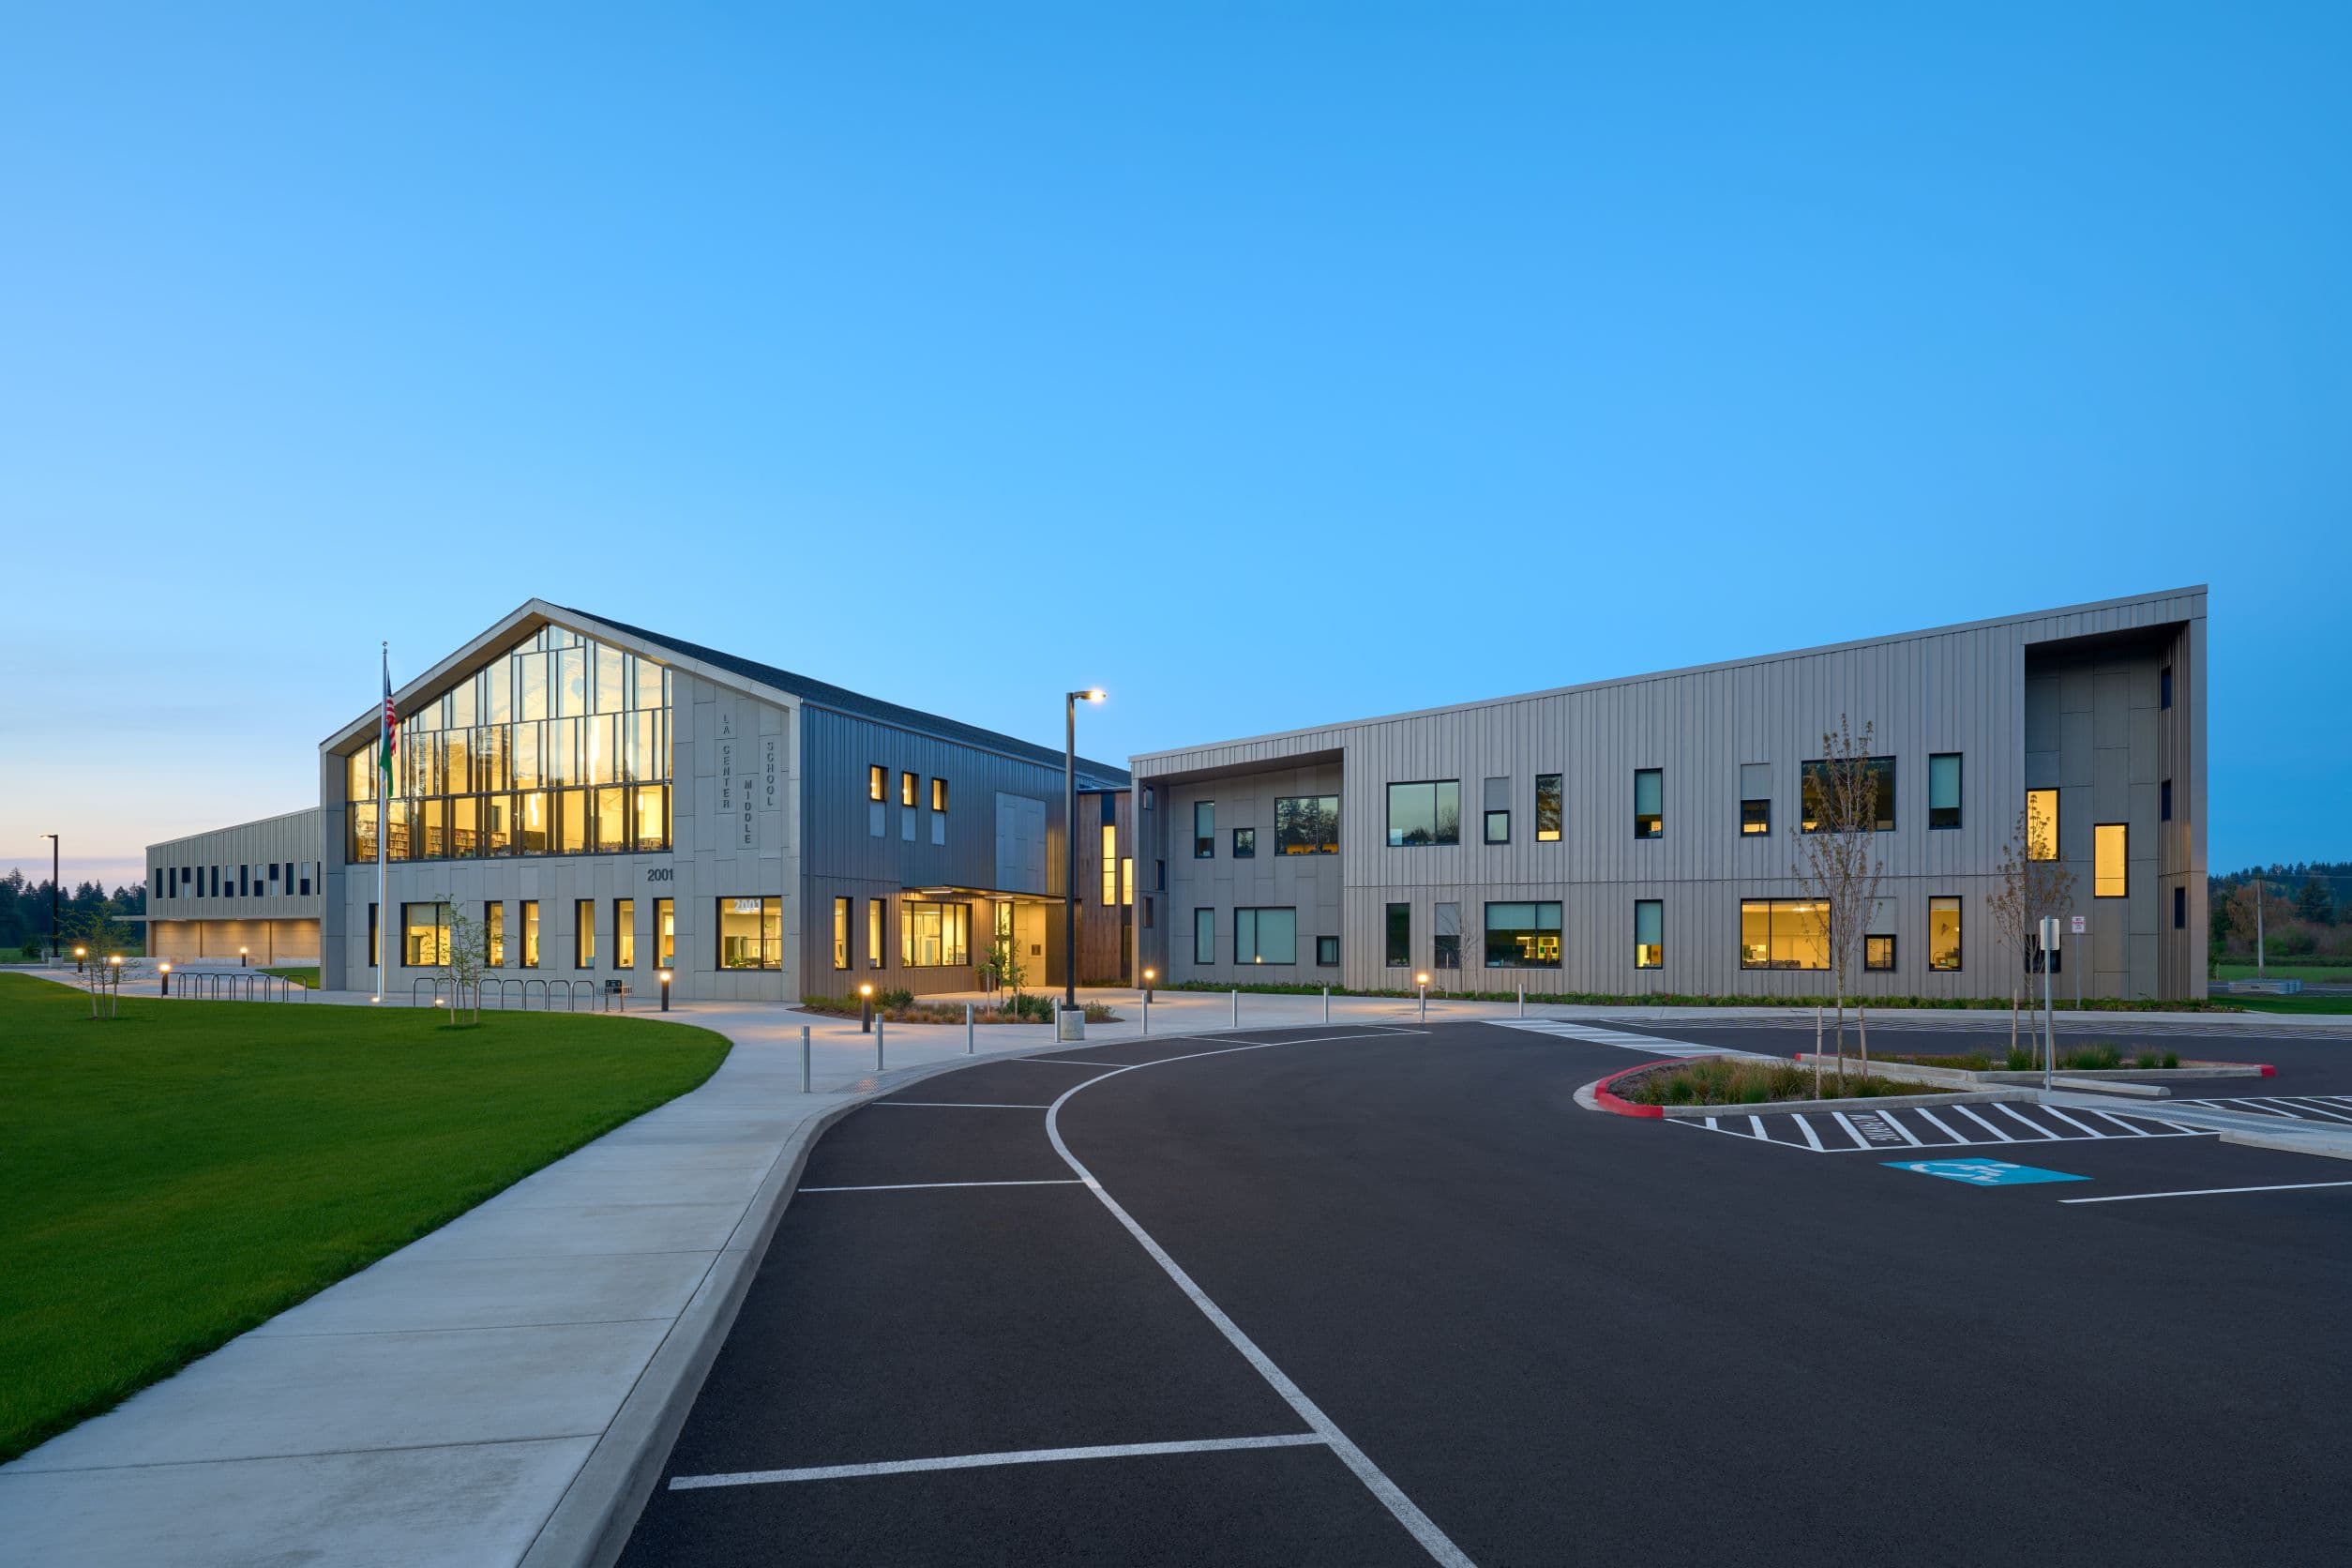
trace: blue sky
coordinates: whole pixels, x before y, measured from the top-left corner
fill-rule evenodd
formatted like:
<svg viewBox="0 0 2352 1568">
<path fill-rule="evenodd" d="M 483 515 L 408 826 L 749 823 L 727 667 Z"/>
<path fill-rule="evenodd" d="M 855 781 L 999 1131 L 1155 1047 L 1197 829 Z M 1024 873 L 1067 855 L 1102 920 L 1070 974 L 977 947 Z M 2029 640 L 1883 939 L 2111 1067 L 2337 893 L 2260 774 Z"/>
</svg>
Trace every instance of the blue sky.
<svg viewBox="0 0 2352 1568">
<path fill-rule="evenodd" d="M 1048 742 L 1065 685 L 1109 687 L 1083 739 L 1100 756 L 2185 584 L 2212 583 L 2211 860 L 2350 857 L 2345 588 L 2352 561 L 2352 13 L 2341 7 L 1638 8 L 1614 18 L 1563 7 L 128 7 L 13 6 L 0 68 L 0 866 L 43 862 L 53 827 L 83 870 L 129 876 L 145 841 L 312 801 L 317 740 L 373 701 L 378 639 L 412 672 L 534 594 L 680 634 Z"/>
</svg>

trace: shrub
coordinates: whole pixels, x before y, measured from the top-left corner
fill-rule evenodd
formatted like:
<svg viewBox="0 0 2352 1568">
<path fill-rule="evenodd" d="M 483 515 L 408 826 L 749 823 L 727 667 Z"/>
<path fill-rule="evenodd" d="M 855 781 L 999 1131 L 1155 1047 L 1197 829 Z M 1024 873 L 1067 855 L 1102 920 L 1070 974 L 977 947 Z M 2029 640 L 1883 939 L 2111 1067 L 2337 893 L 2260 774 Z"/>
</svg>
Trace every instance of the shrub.
<svg viewBox="0 0 2352 1568">
<path fill-rule="evenodd" d="M 1615 1093 L 1635 1104 L 1718 1106 L 1762 1105 L 1776 1101 L 1870 1097 L 1934 1093 L 1934 1087 L 1847 1075 L 1842 1085 L 1833 1072 L 1823 1072 L 1817 1091 L 1813 1070 L 1792 1063 L 1758 1058 L 1714 1057 L 1662 1067 L 1623 1081 Z"/>
<path fill-rule="evenodd" d="M 2058 1059 L 2061 1069 L 2075 1071 L 2110 1070 L 2121 1066 L 2120 1053 L 2113 1044 L 2103 1042 L 2064 1051 Z"/>
<path fill-rule="evenodd" d="M 2036 1053 L 2029 1048 L 2020 1046 L 2009 1048 L 2005 1053 L 2004 1062 L 2006 1070 L 2015 1072 L 2030 1071 L 2037 1066 Z"/>
</svg>

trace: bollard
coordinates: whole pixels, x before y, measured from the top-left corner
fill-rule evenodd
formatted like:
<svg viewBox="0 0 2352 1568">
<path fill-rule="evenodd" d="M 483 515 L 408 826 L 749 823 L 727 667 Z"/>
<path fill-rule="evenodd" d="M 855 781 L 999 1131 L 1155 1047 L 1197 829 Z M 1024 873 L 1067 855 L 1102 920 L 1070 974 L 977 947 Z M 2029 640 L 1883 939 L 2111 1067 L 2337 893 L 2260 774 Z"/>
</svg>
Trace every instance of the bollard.
<svg viewBox="0 0 2352 1568">
<path fill-rule="evenodd" d="M 1231 1026 L 1238 1029 L 1238 988 L 1230 992 L 1231 1020 Z"/>
<path fill-rule="evenodd" d="M 1525 1018 L 1525 991 L 1523 984 L 1517 988 L 1517 1017 L 1522 1019 Z"/>
<path fill-rule="evenodd" d="M 885 1063 L 884 1049 L 886 1019 L 878 1015 L 875 1019 L 874 1033 L 876 1047 L 876 1065 L 878 1071 L 883 1070 Z"/>
<path fill-rule="evenodd" d="M 966 1035 L 966 1055 L 974 1054 L 974 1022 L 973 1006 L 970 1002 L 964 1004 L 964 1018 Z"/>
<path fill-rule="evenodd" d="M 1151 993 L 1148 988 L 1144 993 L 1141 1004 L 1141 1034 L 1149 1035 L 1150 1024 Z"/>
<path fill-rule="evenodd" d="M 1330 1020 L 1330 988 L 1326 986 L 1321 988 L 1321 1021 L 1327 1025 Z"/>
<path fill-rule="evenodd" d="M 810 1062 L 810 1026 L 804 1024 L 800 1031 L 801 1059 L 801 1092 L 805 1094 L 811 1092 Z"/>
<path fill-rule="evenodd" d="M 1427 1018 L 1427 988 L 1425 983 L 1419 987 L 1419 1021 L 1425 1024 Z"/>
</svg>

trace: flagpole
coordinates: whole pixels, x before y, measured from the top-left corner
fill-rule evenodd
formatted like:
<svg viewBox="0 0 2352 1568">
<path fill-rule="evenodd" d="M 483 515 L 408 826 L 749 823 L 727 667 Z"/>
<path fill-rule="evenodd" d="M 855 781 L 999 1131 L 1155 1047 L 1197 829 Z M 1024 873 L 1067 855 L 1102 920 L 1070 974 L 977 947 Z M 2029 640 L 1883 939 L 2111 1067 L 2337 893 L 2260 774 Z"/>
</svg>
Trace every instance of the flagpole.
<svg viewBox="0 0 2352 1568">
<path fill-rule="evenodd" d="M 372 955 L 376 977 L 375 1003 L 384 1001 L 385 966 L 384 951 L 388 912 L 386 886 L 386 850 L 391 774 L 387 750 L 390 695 L 387 640 L 382 645 L 382 667 L 384 699 L 378 711 L 379 723 L 376 852 L 378 878 L 378 896 L 373 935 L 377 949 Z"/>
</svg>

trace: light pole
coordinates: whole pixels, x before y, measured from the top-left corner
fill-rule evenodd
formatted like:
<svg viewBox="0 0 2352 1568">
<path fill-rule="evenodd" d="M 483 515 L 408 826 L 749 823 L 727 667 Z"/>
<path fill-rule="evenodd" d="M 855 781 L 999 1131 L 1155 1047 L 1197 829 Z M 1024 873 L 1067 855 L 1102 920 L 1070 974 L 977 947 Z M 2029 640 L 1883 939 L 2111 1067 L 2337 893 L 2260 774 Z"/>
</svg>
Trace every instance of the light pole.
<svg viewBox="0 0 2352 1568">
<path fill-rule="evenodd" d="M 1064 848 L 1064 923 L 1065 1008 L 1076 1008 L 1075 985 L 1077 957 L 1075 948 L 1076 864 L 1075 711 L 1078 701 L 1100 704 L 1108 695 L 1098 687 L 1065 693 L 1065 826 Z"/>
<path fill-rule="evenodd" d="M 51 838 L 53 843 L 52 913 L 51 949 L 53 964 L 60 957 L 60 939 L 59 912 L 60 846 L 58 834 L 42 835 Z"/>
</svg>

